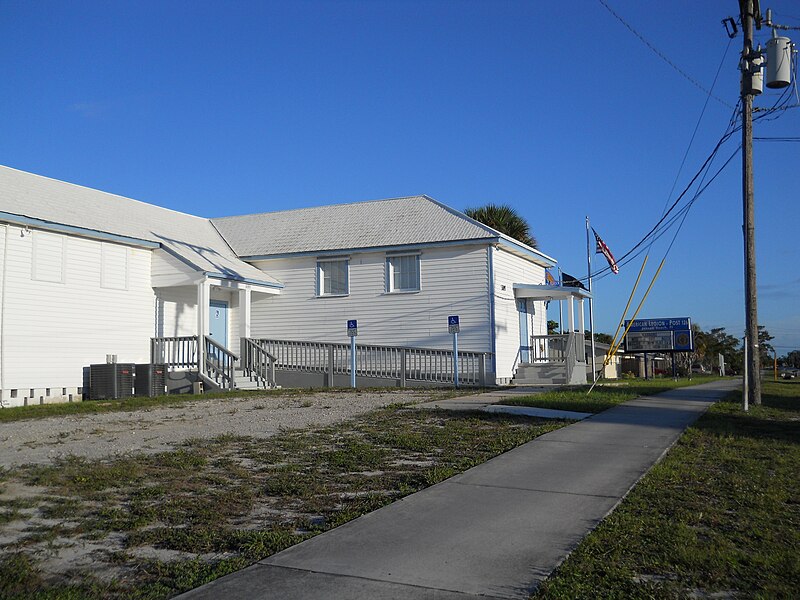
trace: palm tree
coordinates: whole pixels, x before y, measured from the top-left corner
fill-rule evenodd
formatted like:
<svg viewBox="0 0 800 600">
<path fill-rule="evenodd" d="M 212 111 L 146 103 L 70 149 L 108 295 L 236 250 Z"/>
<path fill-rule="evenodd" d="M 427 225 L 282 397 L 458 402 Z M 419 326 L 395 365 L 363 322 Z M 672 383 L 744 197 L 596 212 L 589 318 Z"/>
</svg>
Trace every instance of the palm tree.
<svg viewBox="0 0 800 600">
<path fill-rule="evenodd" d="M 464 211 L 467 216 L 534 248 L 539 247 L 536 239 L 530 232 L 530 227 L 526 220 L 509 205 L 496 205 L 491 203 L 484 206 L 475 208 L 468 208 Z"/>
</svg>

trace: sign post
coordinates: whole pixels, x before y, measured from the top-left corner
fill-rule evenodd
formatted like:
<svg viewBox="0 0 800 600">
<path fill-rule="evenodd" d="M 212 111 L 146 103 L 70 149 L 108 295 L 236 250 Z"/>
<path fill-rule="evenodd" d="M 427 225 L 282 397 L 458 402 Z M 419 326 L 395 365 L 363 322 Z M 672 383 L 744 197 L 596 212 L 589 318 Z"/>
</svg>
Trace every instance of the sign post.
<svg viewBox="0 0 800 600">
<path fill-rule="evenodd" d="M 358 334 L 357 320 L 347 320 L 347 334 L 350 338 L 351 342 L 350 353 L 351 357 L 351 387 L 355 389 L 356 387 L 356 337 Z"/>
<path fill-rule="evenodd" d="M 448 329 L 449 333 L 453 334 L 453 362 L 454 384 L 455 388 L 459 388 L 458 355 L 458 334 L 460 331 L 460 323 L 458 315 L 448 316 Z"/>
</svg>

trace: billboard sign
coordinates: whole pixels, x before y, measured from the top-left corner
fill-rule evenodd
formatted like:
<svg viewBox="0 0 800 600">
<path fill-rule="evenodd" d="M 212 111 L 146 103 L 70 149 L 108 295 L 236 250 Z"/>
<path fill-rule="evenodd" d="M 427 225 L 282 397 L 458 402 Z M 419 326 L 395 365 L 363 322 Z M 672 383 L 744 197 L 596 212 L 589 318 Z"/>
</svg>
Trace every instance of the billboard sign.
<svg viewBox="0 0 800 600">
<path fill-rule="evenodd" d="M 690 318 L 684 318 L 643 319 L 631 321 L 625 321 L 627 332 L 625 339 L 625 352 L 688 352 L 693 351 L 693 338 Z"/>
</svg>

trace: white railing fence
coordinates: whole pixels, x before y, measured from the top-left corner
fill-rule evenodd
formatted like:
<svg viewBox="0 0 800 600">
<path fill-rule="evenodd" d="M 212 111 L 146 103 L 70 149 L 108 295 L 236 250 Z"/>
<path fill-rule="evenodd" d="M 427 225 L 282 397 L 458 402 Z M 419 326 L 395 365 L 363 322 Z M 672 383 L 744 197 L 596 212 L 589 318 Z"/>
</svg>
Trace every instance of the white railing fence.
<svg viewBox="0 0 800 600">
<path fill-rule="evenodd" d="M 408 381 L 415 381 L 435 383 L 454 383 L 453 360 L 453 351 L 447 350 L 357 344 L 356 349 L 356 376 L 399 380 L 401 387 Z M 351 375 L 350 345 L 313 342 L 263 339 L 252 340 L 274 357 L 276 369 L 343 375 Z M 460 351 L 458 357 L 459 383 L 468 386 L 486 386 L 486 371 L 487 353 Z"/>
<path fill-rule="evenodd" d="M 185 369 L 198 369 L 199 362 L 198 351 L 197 336 L 178 336 L 176 337 L 157 337 L 151 338 L 151 350 L 150 355 L 152 364 L 164 364 L 168 370 Z"/>
</svg>

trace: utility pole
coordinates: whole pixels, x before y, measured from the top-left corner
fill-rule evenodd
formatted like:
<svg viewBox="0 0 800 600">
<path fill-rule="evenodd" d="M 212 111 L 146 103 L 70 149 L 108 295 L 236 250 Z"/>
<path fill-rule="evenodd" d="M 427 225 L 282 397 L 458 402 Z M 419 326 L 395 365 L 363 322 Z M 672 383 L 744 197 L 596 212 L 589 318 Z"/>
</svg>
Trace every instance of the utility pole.
<svg viewBox="0 0 800 600">
<path fill-rule="evenodd" d="M 745 352 L 746 368 L 750 375 L 748 384 L 749 402 L 755 405 L 761 405 L 760 359 L 757 308 L 756 262 L 755 253 L 754 194 L 752 139 L 752 107 L 753 103 L 752 80 L 754 69 L 753 61 L 758 57 L 753 47 L 753 32 L 755 15 L 760 15 L 759 0 L 739 0 L 740 16 L 744 39 L 741 64 L 742 76 L 742 145 L 743 167 L 742 171 L 743 195 L 743 223 L 745 266 L 745 296 L 746 346 Z"/>
</svg>

